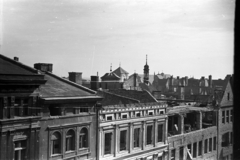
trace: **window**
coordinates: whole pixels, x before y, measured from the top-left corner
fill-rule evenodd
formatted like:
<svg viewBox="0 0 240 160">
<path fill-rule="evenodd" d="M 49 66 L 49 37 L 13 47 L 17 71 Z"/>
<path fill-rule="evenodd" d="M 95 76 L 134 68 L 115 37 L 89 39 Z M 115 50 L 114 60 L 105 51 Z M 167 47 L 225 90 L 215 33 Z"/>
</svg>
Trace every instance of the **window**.
<svg viewBox="0 0 240 160">
<path fill-rule="evenodd" d="M 156 142 L 163 142 L 163 124 L 158 124 L 158 141 Z"/>
<path fill-rule="evenodd" d="M 140 117 L 141 116 L 140 113 L 136 113 L 136 117 Z"/>
<path fill-rule="evenodd" d="M 213 146 L 213 150 L 216 150 L 217 141 L 215 140 L 217 140 L 215 136 L 214 138 Z"/>
<path fill-rule="evenodd" d="M 179 150 L 179 160 L 183 160 L 184 152 L 184 147 L 180 147 Z"/>
<path fill-rule="evenodd" d="M 59 132 L 54 132 L 51 137 L 52 144 L 51 142 L 52 146 L 51 149 L 52 147 L 52 155 L 56 154 L 60 154 L 61 152 L 61 136 Z"/>
<path fill-rule="evenodd" d="M 189 144 L 188 143 L 187 148 L 189 151 L 190 154 L 191 152 L 191 144 Z"/>
<path fill-rule="evenodd" d="M 230 121 L 232 122 L 233 121 L 232 116 L 233 118 L 233 112 L 232 114 L 233 110 L 231 108 L 230 113 Z"/>
<path fill-rule="evenodd" d="M 112 133 L 111 132 L 109 133 L 105 133 L 105 139 L 104 140 L 105 144 L 104 147 L 105 145 L 104 151 L 105 156 L 107 154 L 111 154 L 112 150 L 112 146 L 113 148 L 112 143 Z"/>
<path fill-rule="evenodd" d="M 209 141 L 209 152 L 213 151 L 212 150 L 212 138 L 210 138 Z"/>
<path fill-rule="evenodd" d="M 66 149 L 65 147 L 66 151 L 70 151 L 75 149 L 75 135 L 74 130 L 69 130 L 66 135 Z"/>
<path fill-rule="evenodd" d="M 135 128 L 134 131 L 134 149 L 136 147 L 140 147 L 140 128 Z"/>
<path fill-rule="evenodd" d="M 199 141 L 198 146 L 198 156 L 201 156 L 202 154 L 202 141 Z"/>
<path fill-rule="evenodd" d="M 113 120 L 113 116 L 112 115 L 108 115 L 107 117 L 106 115 L 107 121 Z"/>
<path fill-rule="evenodd" d="M 15 152 L 14 150 L 14 160 L 22 160 L 26 159 L 26 140 L 21 140 L 23 141 L 15 141 L 14 144 L 15 147 L 14 148 Z"/>
<path fill-rule="evenodd" d="M 230 123 L 229 122 L 229 110 L 227 110 L 226 113 L 226 122 Z"/>
<path fill-rule="evenodd" d="M 148 112 L 148 115 L 153 115 L 153 112 Z"/>
<path fill-rule="evenodd" d="M 126 113 L 122 113 L 121 116 L 122 119 L 126 119 L 128 116 L 128 114 Z"/>
<path fill-rule="evenodd" d="M 174 149 L 172 150 L 171 151 L 171 160 L 175 160 L 175 149 Z"/>
<path fill-rule="evenodd" d="M 79 148 L 87 148 L 88 146 L 88 129 L 86 128 L 82 128 L 79 135 Z"/>
<path fill-rule="evenodd" d="M 147 145 L 153 144 L 153 126 L 152 125 L 148 125 L 147 128 L 147 136 L 146 134 L 147 138 L 146 137 L 147 140 Z"/>
<path fill-rule="evenodd" d="M 222 123 L 225 123 L 225 111 L 222 111 Z"/>
<path fill-rule="evenodd" d="M 229 101 L 230 99 L 230 93 L 228 91 L 227 95 L 228 93 L 227 98 Z"/>
<path fill-rule="evenodd" d="M 208 151 L 208 139 L 205 139 L 204 144 L 204 153 L 207 153 Z"/>
<path fill-rule="evenodd" d="M 229 132 L 228 132 L 222 135 L 222 147 L 227 147 L 229 144 Z"/>
<path fill-rule="evenodd" d="M 193 158 L 196 158 L 197 154 L 197 142 L 193 143 Z"/>
<path fill-rule="evenodd" d="M 90 112 L 89 111 L 87 107 L 81 107 L 80 109 L 80 113 L 86 112 Z"/>
<path fill-rule="evenodd" d="M 120 151 L 128 150 L 127 149 L 127 130 L 124 130 L 120 131 Z"/>
</svg>

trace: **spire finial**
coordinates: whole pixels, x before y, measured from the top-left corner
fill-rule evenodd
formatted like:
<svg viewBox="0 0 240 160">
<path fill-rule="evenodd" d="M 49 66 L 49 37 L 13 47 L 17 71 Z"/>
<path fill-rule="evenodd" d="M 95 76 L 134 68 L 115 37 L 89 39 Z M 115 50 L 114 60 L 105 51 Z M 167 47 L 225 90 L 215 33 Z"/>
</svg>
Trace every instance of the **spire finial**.
<svg viewBox="0 0 240 160">
<path fill-rule="evenodd" d="M 112 64 L 111 62 L 110 71 L 111 73 L 112 71 Z"/>
<path fill-rule="evenodd" d="M 147 54 L 146 56 L 146 65 L 147 63 Z"/>
</svg>

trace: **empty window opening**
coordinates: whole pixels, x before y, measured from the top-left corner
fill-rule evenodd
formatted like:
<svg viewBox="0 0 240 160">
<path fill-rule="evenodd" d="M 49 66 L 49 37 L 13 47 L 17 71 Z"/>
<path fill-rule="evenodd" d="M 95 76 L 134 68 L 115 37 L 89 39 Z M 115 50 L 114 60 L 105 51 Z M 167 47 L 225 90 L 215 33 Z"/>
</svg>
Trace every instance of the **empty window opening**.
<svg viewBox="0 0 240 160">
<path fill-rule="evenodd" d="M 184 118 L 184 132 L 187 133 L 192 131 L 197 130 L 197 114 L 199 113 L 194 112 L 192 113 L 187 113 L 185 117 Z"/>
<path fill-rule="evenodd" d="M 222 135 L 222 147 L 227 147 L 229 144 L 229 132 L 228 132 Z"/>
<path fill-rule="evenodd" d="M 152 125 L 148 125 L 147 128 L 147 145 L 149 145 L 153 143 L 153 126 Z"/>
<path fill-rule="evenodd" d="M 188 143 L 187 148 L 190 154 L 192 153 L 191 150 L 191 144 L 189 144 Z"/>
<path fill-rule="evenodd" d="M 183 160 L 184 154 L 184 147 L 180 147 L 179 150 L 179 160 Z"/>
<path fill-rule="evenodd" d="M 82 113 L 87 112 L 88 114 L 89 110 L 88 107 L 81 107 L 80 109 L 80 113 Z"/>
<path fill-rule="evenodd" d="M 163 124 L 158 124 L 158 135 L 157 133 L 158 137 L 158 141 L 156 142 L 163 142 Z"/>
<path fill-rule="evenodd" d="M 216 113 L 212 111 L 208 111 L 210 112 L 203 112 L 202 115 L 202 128 L 206 128 L 211 127 L 215 125 L 214 118 Z"/>
<path fill-rule="evenodd" d="M 14 151 L 15 149 L 14 154 L 14 160 L 23 160 L 27 158 L 26 155 L 26 140 L 22 140 L 20 141 L 15 141 L 14 144 Z"/>
<path fill-rule="evenodd" d="M 105 138 L 104 142 L 105 140 L 105 144 L 104 147 L 105 145 L 104 151 L 105 156 L 107 154 L 111 154 L 112 150 L 112 146 L 113 148 L 112 143 L 112 133 L 105 133 Z"/>
<path fill-rule="evenodd" d="M 148 112 L 148 115 L 153 115 L 153 112 Z"/>
<path fill-rule="evenodd" d="M 65 147 L 66 151 L 70 151 L 75 149 L 75 132 L 73 130 L 69 130 L 66 135 L 66 149 Z"/>
<path fill-rule="evenodd" d="M 198 156 L 201 156 L 202 154 L 202 141 L 199 141 L 198 146 Z"/>
<path fill-rule="evenodd" d="M 52 151 L 52 155 L 56 154 L 60 154 L 61 152 L 61 136 L 59 132 L 54 132 L 51 137 L 52 147 L 51 145 L 52 150 L 50 151 Z"/>
<path fill-rule="evenodd" d="M 87 128 L 82 128 L 79 135 L 79 148 L 87 148 L 88 146 L 88 132 Z"/>
<path fill-rule="evenodd" d="M 209 152 L 212 152 L 212 138 L 209 138 Z"/>
<path fill-rule="evenodd" d="M 207 153 L 208 151 L 208 139 L 205 139 L 204 144 L 204 153 Z"/>
<path fill-rule="evenodd" d="M 136 117 L 140 117 L 141 116 L 140 113 L 136 113 Z"/>
<path fill-rule="evenodd" d="M 175 149 L 174 149 L 172 150 L 171 151 L 171 160 L 175 160 Z"/>
<path fill-rule="evenodd" d="M 227 99 L 230 100 L 230 93 L 228 91 Z"/>
<path fill-rule="evenodd" d="M 193 143 L 193 158 L 196 158 L 197 154 L 197 143 L 195 143 L 197 142 Z"/>
<path fill-rule="evenodd" d="M 61 108 L 54 106 L 49 106 L 50 115 L 53 116 L 61 116 Z"/>
<path fill-rule="evenodd" d="M 180 134 L 179 128 L 178 125 L 178 115 L 172 115 L 174 116 L 169 116 L 168 121 L 168 135 L 169 137 L 175 135 Z"/>
<path fill-rule="evenodd" d="M 134 131 L 134 149 L 136 147 L 140 147 L 140 128 L 135 128 Z"/>
<path fill-rule="evenodd" d="M 108 121 L 112 120 L 112 116 L 107 116 L 107 121 Z"/>
<path fill-rule="evenodd" d="M 214 137 L 213 148 L 213 150 L 216 150 L 217 141 L 216 137 Z"/>
<path fill-rule="evenodd" d="M 120 132 L 120 151 L 127 150 L 127 130 L 123 130 L 121 131 Z"/>
</svg>

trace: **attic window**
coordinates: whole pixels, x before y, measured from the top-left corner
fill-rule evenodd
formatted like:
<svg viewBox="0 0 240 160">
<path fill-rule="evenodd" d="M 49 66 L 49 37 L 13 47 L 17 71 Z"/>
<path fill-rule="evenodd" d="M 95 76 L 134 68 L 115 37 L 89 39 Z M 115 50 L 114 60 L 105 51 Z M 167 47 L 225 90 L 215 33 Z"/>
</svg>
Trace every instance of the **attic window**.
<svg viewBox="0 0 240 160">
<path fill-rule="evenodd" d="M 106 115 L 106 120 L 109 121 L 113 120 L 113 114 L 109 115 Z"/>
<path fill-rule="evenodd" d="M 228 94 L 227 99 L 230 100 L 230 93 L 228 91 Z"/>
<path fill-rule="evenodd" d="M 153 112 L 153 110 L 149 111 L 148 110 L 148 115 L 153 115 L 154 110 Z"/>
<path fill-rule="evenodd" d="M 121 118 L 124 119 L 128 118 L 127 117 L 127 113 L 123 113 L 125 114 L 121 114 Z"/>
<path fill-rule="evenodd" d="M 140 117 L 141 116 L 139 112 L 137 114 L 136 112 L 136 117 Z"/>
</svg>

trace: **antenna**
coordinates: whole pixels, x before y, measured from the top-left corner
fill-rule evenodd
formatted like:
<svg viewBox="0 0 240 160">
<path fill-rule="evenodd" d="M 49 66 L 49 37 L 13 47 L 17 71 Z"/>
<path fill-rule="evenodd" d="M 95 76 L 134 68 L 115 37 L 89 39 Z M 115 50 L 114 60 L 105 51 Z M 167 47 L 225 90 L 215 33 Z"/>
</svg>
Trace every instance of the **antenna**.
<svg viewBox="0 0 240 160">
<path fill-rule="evenodd" d="M 146 56 L 146 65 L 147 63 L 147 54 Z"/>
</svg>

